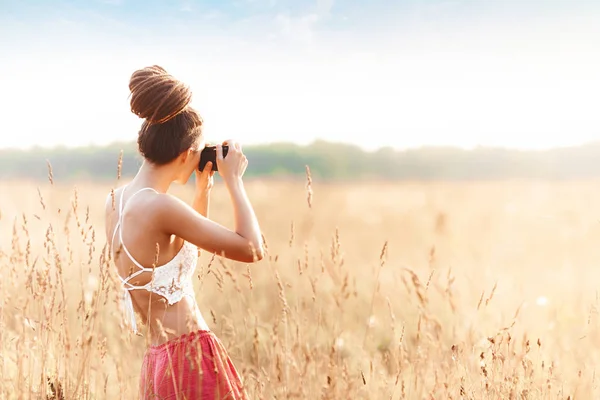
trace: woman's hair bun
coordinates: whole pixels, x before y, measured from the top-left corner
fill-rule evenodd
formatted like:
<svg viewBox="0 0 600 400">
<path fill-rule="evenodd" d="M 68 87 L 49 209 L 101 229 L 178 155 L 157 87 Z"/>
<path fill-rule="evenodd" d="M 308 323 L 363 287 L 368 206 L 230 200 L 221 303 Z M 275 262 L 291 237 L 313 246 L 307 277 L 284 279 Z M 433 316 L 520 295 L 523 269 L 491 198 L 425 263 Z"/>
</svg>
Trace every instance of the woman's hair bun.
<svg viewBox="0 0 600 400">
<path fill-rule="evenodd" d="M 130 106 L 133 113 L 152 124 L 157 124 L 165 122 L 171 119 L 183 111 L 191 101 L 192 93 L 189 87 L 166 72 L 164 68 L 156 65 L 135 71 L 132 75 L 129 84 L 129 88 L 131 92 Z"/>
</svg>

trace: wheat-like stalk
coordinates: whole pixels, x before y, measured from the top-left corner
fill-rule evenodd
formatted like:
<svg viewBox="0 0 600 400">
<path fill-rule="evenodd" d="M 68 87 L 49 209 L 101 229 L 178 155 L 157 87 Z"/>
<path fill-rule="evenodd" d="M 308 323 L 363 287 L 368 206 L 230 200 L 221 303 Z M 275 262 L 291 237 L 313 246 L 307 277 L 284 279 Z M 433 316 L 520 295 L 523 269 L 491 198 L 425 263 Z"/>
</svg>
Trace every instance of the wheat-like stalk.
<svg viewBox="0 0 600 400">
<path fill-rule="evenodd" d="M 597 217 L 579 193 L 591 196 L 591 203 L 600 194 L 594 184 L 554 183 L 532 185 L 523 183 L 486 184 L 482 183 L 329 184 L 319 186 L 319 202 L 313 202 L 313 183 L 307 166 L 305 182 L 272 182 L 268 193 L 261 192 L 264 182 L 247 182 L 262 228 L 266 258 L 255 264 L 236 263 L 217 254 L 201 254 L 194 284 L 200 310 L 231 356 L 251 399 L 410 399 L 415 398 L 474 399 L 600 398 L 594 365 L 600 354 L 595 345 L 600 336 L 597 251 L 600 229 L 590 222 Z M 48 182 L 0 182 L 0 399 L 136 399 L 142 358 L 152 335 L 146 323 L 141 337 L 132 335 L 120 309 L 122 288 L 114 262 L 125 254 L 106 240 L 104 233 L 105 198 L 116 208 L 115 192 L 108 183 L 62 182 L 48 163 Z M 216 186 L 211 216 L 227 226 L 231 223 L 227 192 Z M 561 213 L 565 216 L 558 226 L 548 226 L 532 217 L 535 212 Z M 178 333 L 151 319 L 154 336 L 168 340 Z M 155 296 L 144 314 L 149 316 L 164 313 L 165 301 Z M 504 214 L 504 191 L 525 214 Z M 189 198 L 189 187 L 172 190 L 182 198 Z M 162 249 L 156 247 L 154 265 L 160 264 Z M 197 360 L 188 353 L 185 361 L 196 368 Z M 281 201 L 274 205 L 272 193 L 282 193 Z M 194 321 L 187 317 L 183 324 L 194 330 Z M 120 160 L 116 179 L 123 179 Z M 183 384 L 179 377 L 171 377 L 176 386 Z"/>
</svg>

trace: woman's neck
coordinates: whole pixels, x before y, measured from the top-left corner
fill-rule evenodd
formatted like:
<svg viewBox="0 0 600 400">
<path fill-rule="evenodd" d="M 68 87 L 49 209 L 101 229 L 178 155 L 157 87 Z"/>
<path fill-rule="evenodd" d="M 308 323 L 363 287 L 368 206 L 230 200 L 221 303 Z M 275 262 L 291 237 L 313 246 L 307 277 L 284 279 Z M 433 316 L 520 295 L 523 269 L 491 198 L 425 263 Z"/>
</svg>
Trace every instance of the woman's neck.
<svg viewBox="0 0 600 400">
<path fill-rule="evenodd" d="M 144 160 L 143 163 L 138 172 L 132 181 L 133 184 L 143 187 L 150 187 L 161 193 L 166 193 L 174 179 L 172 169 L 168 166 L 156 166 L 151 164 Z"/>
</svg>

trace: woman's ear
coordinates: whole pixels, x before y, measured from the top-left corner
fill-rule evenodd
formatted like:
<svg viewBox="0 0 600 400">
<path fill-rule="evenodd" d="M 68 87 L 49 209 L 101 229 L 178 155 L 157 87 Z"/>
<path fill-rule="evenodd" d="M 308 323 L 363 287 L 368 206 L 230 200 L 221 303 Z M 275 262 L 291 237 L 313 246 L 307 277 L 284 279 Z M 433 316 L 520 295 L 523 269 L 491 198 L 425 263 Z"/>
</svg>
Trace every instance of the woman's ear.
<svg viewBox="0 0 600 400">
<path fill-rule="evenodd" d="M 191 148 L 181 153 L 180 158 L 181 163 L 184 164 L 187 162 L 188 158 L 192 156 L 193 151 Z"/>
</svg>

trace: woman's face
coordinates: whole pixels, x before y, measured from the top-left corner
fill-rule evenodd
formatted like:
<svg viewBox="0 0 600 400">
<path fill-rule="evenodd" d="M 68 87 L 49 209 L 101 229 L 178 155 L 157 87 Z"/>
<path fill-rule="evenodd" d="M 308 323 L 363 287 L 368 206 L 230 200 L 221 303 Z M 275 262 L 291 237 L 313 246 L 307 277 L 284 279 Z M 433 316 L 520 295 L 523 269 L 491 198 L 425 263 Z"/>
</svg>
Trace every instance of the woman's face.
<svg viewBox="0 0 600 400">
<path fill-rule="evenodd" d="M 200 135 L 196 143 L 186 152 L 181 156 L 184 156 L 181 162 L 180 172 L 177 177 L 176 182 L 181 184 L 185 184 L 189 179 L 194 172 L 194 170 L 198 168 L 201 152 L 205 146 L 205 141 L 203 135 Z"/>
</svg>

